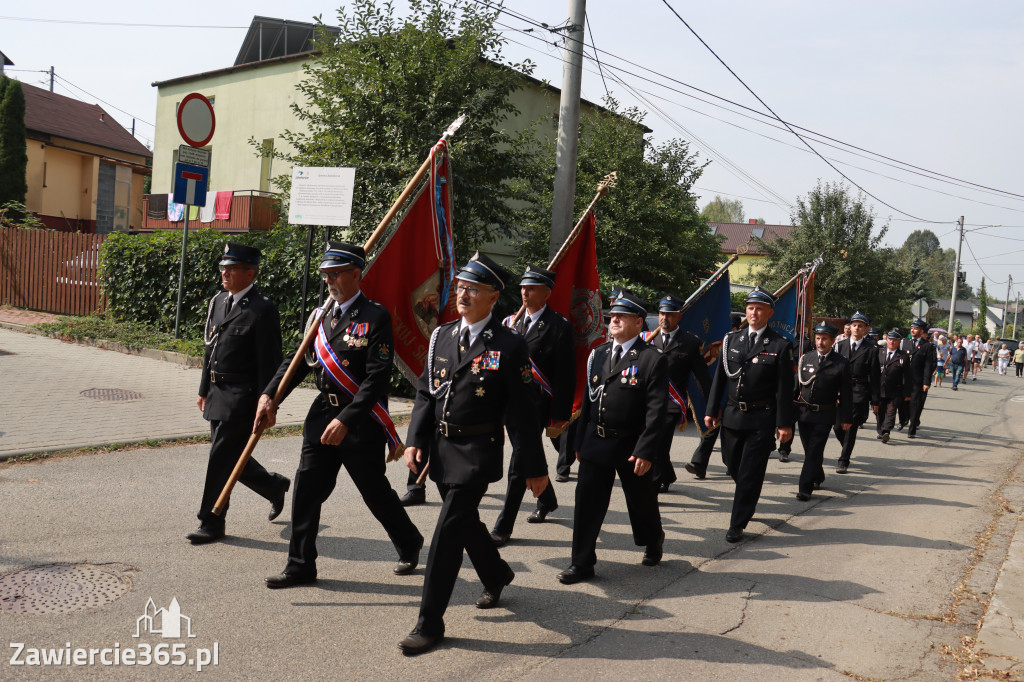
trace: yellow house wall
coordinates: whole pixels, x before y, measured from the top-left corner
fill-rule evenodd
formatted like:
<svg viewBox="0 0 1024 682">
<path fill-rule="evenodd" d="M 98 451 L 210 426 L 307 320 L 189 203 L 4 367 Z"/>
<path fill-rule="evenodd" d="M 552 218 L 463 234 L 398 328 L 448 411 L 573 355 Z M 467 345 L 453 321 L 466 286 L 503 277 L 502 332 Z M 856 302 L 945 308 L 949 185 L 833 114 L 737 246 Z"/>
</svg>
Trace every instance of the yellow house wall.
<svg viewBox="0 0 1024 682">
<path fill-rule="evenodd" d="M 45 158 L 45 146 L 41 142 L 33 140 L 27 140 L 27 160 L 26 173 L 27 189 L 25 205 L 31 212 L 42 213 L 44 164 Z"/>
<path fill-rule="evenodd" d="M 276 150 L 281 151 L 284 143 L 278 138 L 287 128 L 296 131 L 304 130 L 292 113 L 291 104 L 305 101 L 296 87 L 303 78 L 303 61 L 295 60 L 162 86 L 158 89 L 152 192 L 172 192 L 173 160 L 179 145 L 184 143 L 177 129 L 176 118 L 177 104 L 189 93 L 198 92 L 213 100 L 216 120 L 214 135 L 209 146 L 212 150 L 211 173 L 208 190 L 259 190 L 261 161 L 247 141 L 252 137 L 258 141 L 273 137 Z M 290 165 L 274 159 L 272 176 L 290 173 Z"/>
<path fill-rule="evenodd" d="M 763 262 L 765 256 L 743 254 L 729 267 L 730 280 L 734 282 L 751 285 L 756 285 L 758 281 L 755 275 L 756 270 Z"/>
</svg>

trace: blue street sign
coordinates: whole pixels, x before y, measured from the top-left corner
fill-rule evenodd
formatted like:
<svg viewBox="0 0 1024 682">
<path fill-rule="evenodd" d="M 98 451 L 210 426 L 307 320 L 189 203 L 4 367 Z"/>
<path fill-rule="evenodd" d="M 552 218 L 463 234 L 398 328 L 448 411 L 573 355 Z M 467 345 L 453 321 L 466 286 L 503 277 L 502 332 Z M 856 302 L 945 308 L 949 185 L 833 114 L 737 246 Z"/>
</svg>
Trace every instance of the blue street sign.
<svg viewBox="0 0 1024 682">
<path fill-rule="evenodd" d="M 193 206 L 205 206 L 209 173 L 209 168 L 177 162 L 175 166 L 173 186 L 173 202 Z"/>
</svg>

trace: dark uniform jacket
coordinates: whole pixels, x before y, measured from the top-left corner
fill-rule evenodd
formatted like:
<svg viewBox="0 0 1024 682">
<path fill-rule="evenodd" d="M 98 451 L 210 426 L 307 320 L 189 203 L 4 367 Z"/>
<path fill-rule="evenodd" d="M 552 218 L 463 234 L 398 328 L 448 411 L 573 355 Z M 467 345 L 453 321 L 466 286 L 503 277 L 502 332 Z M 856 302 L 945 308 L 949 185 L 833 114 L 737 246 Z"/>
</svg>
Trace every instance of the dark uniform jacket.
<svg viewBox="0 0 1024 682">
<path fill-rule="evenodd" d="M 330 311 L 322 321 L 329 344 L 338 360 L 353 376 L 359 387 L 353 400 L 326 373 L 317 361 L 312 346 L 286 390 L 286 396 L 312 371 L 320 392 L 307 413 L 307 423 L 314 419 L 325 422 L 315 432 L 303 435 L 317 442 L 330 419 L 337 419 L 349 429 L 342 445 L 348 447 L 364 445 L 379 447 L 385 437 L 383 430 L 369 415 L 374 405 L 381 400 L 386 407 L 393 361 L 393 334 L 390 314 L 383 306 L 359 293 L 344 314 L 335 321 Z M 293 352 L 281 365 L 263 393 L 273 396 L 283 378 L 292 357 Z M 315 311 L 307 322 L 307 326 L 315 316 Z"/>
<path fill-rule="evenodd" d="M 582 427 L 577 429 L 576 449 L 582 459 L 608 466 L 633 455 L 654 462 L 660 438 L 659 424 L 663 422 L 668 398 L 668 376 L 666 358 L 652 346 L 637 338 L 629 350 L 622 355 L 615 367 L 609 367 L 613 343 L 606 342 L 593 350 L 588 361 L 588 385 L 584 395 L 580 420 Z"/>
<path fill-rule="evenodd" d="M 706 397 L 710 388 L 711 380 L 703 354 L 703 342 L 694 334 L 677 326 L 668 345 L 662 349 L 660 334 L 652 338 L 651 345 L 660 350 L 666 358 L 669 377 L 681 396 L 685 395 L 691 373 L 697 382 L 701 393 Z M 681 408 L 670 398 L 665 409 L 669 419 L 679 421 Z"/>
<path fill-rule="evenodd" d="M 549 404 L 547 393 L 542 393 L 535 381 L 534 387 L 541 396 L 541 404 L 549 405 L 549 412 L 538 416 L 545 425 L 550 421 L 568 421 L 571 416 L 574 398 L 576 375 L 573 332 L 570 323 L 561 315 L 549 307 L 546 307 L 539 320 L 531 325 L 524 337 L 528 345 L 530 357 L 550 384 L 552 391 Z M 525 314 L 516 327 L 517 331 L 522 332 Z"/>
<path fill-rule="evenodd" d="M 915 339 L 910 338 L 901 340 L 900 348 L 910 356 L 909 367 L 907 380 L 910 384 L 909 390 L 921 391 L 924 385 L 931 383 L 931 378 L 937 366 L 937 357 L 936 350 L 933 344 L 925 338 L 920 339 L 919 345 L 915 348 Z"/>
<path fill-rule="evenodd" d="M 852 386 L 851 397 L 854 405 L 878 405 L 880 374 L 878 348 L 877 343 L 863 336 L 855 353 L 851 351 L 852 342 L 849 338 L 841 341 L 835 345 L 833 351 L 844 357 L 849 361 Z"/>
<path fill-rule="evenodd" d="M 493 316 L 459 361 L 458 347 L 461 319 L 442 325 L 435 330 L 425 368 L 418 381 L 416 400 L 408 430 L 408 445 L 430 452 L 430 479 L 447 485 L 492 483 L 503 477 L 504 424 L 516 434 L 519 448 L 512 463 L 515 472 L 526 478 L 544 476 L 548 472 L 537 417 L 527 345 L 523 337 L 503 325 Z M 457 435 L 467 429 L 471 435 Z"/>
<path fill-rule="evenodd" d="M 797 421 L 821 424 L 852 423 L 852 411 L 850 369 L 849 363 L 843 356 L 831 351 L 824 357 L 819 366 L 817 349 L 803 355 L 798 365 L 796 396 L 795 402 L 798 414 Z"/>
<path fill-rule="evenodd" d="M 793 403 L 794 389 L 793 350 L 790 341 L 769 327 L 764 327 L 755 348 L 750 346 L 747 328 L 727 333 L 723 344 L 722 355 L 714 377 L 708 402 L 708 416 L 718 417 L 718 407 L 725 400 L 721 423 L 727 428 L 747 430 L 779 428 L 788 428 L 793 424 L 795 413 Z M 728 373 L 737 374 L 731 378 Z"/>
<path fill-rule="evenodd" d="M 230 313 L 225 314 L 228 291 L 212 297 L 205 333 L 207 344 L 203 361 L 203 370 L 198 395 L 206 398 L 204 418 L 217 421 L 254 420 L 260 390 L 270 379 L 281 362 L 282 345 L 279 315 L 276 306 L 253 286 L 241 299 L 234 302 Z"/>
<path fill-rule="evenodd" d="M 909 366 L 909 359 L 906 353 L 898 349 L 894 351 L 891 359 L 887 363 L 886 358 L 889 351 L 885 348 L 879 348 L 878 354 L 880 369 L 880 387 L 879 394 L 881 398 L 891 401 L 899 400 L 910 393 L 906 390 L 910 387 L 905 383 Z"/>
</svg>

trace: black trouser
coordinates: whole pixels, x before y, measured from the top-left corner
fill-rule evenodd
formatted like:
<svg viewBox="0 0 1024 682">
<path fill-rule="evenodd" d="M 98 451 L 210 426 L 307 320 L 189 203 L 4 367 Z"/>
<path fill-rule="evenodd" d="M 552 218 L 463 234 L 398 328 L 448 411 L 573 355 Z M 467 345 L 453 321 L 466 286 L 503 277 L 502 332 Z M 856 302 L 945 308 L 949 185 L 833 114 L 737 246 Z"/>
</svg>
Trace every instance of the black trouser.
<svg viewBox="0 0 1024 682">
<path fill-rule="evenodd" d="M 909 402 L 904 402 L 908 407 L 908 412 L 910 419 L 908 435 L 915 435 L 920 426 L 921 417 L 928 393 L 927 391 L 923 390 L 923 383 L 918 383 L 914 387 L 911 393 Z"/>
<path fill-rule="evenodd" d="M 346 441 L 336 446 L 320 444 L 319 439 L 331 416 L 318 419 L 307 419 L 304 429 L 300 461 L 295 477 L 292 499 L 292 531 L 289 546 L 289 555 L 285 573 L 308 576 L 317 574 L 316 561 L 318 554 L 316 545 L 322 506 L 335 488 L 340 468 L 344 465 L 367 507 L 384 528 L 401 558 L 406 559 L 413 557 L 424 539 L 411 520 L 385 475 L 384 439 L 367 438 L 368 443 L 346 445 Z M 345 440 L 353 438 L 351 430 Z M 362 428 L 378 428 L 367 425 Z"/>
<path fill-rule="evenodd" d="M 824 451 L 828 441 L 830 431 L 832 427 L 832 423 L 815 423 L 804 421 L 799 421 L 801 444 L 804 449 L 804 459 L 799 480 L 799 492 L 810 494 L 814 488 L 815 484 L 823 483 L 825 479 L 823 464 Z"/>
<path fill-rule="evenodd" d="M 525 477 L 515 471 L 518 448 L 518 434 L 513 431 L 508 431 L 509 439 L 513 449 L 508 472 L 508 482 L 504 505 L 494 525 L 494 531 L 499 534 L 506 534 L 511 535 L 515 522 L 515 518 L 521 506 L 527 487 Z M 537 509 L 546 512 L 554 511 L 558 506 L 557 498 L 553 486 L 549 483 L 538 498 Z"/>
<path fill-rule="evenodd" d="M 252 419 L 233 421 L 211 421 L 211 446 L 201 506 L 197 515 L 203 527 L 213 530 L 224 528 L 228 504 L 220 516 L 214 515 L 212 509 L 247 443 L 252 431 Z M 250 458 L 238 481 L 269 501 L 277 496 L 288 480 L 283 476 L 268 472 L 256 459 Z"/>
<path fill-rule="evenodd" d="M 770 454 L 775 445 L 774 428 L 768 428 L 749 430 L 729 428 L 722 426 L 722 450 L 727 469 L 736 483 L 736 487 L 731 517 L 730 528 L 741 530 L 746 526 L 754 514 L 761 492 Z"/>
<path fill-rule="evenodd" d="M 785 441 L 780 441 L 778 447 L 779 452 L 784 453 L 788 456 L 792 451 L 792 445 L 796 437 L 798 429 L 797 426 L 797 422 L 794 422 L 792 426 L 793 432 L 789 440 Z"/>
<path fill-rule="evenodd" d="M 593 567 L 596 562 L 596 543 L 609 506 L 616 473 L 619 477 L 625 498 L 635 545 L 646 546 L 658 540 L 662 530 L 661 520 L 656 494 L 649 475 L 637 476 L 634 471 L 634 464 L 623 457 L 613 465 L 605 465 L 584 459 L 580 463 L 575 498 L 575 509 L 573 525 L 572 564 L 581 567 Z"/>
<path fill-rule="evenodd" d="M 854 403 L 853 408 L 854 413 L 853 422 L 849 429 L 844 431 L 838 423 L 834 426 L 833 433 L 842 445 L 842 449 L 838 461 L 843 464 L 849 465 L 852 453 L 860 426 L 866 422 L 870 407 L 870 403 Z"/>
<path fill-rule="evenodd" d="M 1016 376 L 1019 377 L 1024 376 L 1024 363 L 1015 362 L 1016 372 Z"/>
<path fill-rule="evenodd" d="M 463 550 L 467 553 L 485 589 L 503 586 L 509 566 L 501 557 L 479 515 L 479 504 L 487 489 L 487 484 L 449 486 L 437 484 L 443 502 L 430 547 L 425 573 L 423 593 L 417 627 L 423 634 L 440 635 L 445 631 L 443 619 L 463 560 Z"/>
<path fill-rule="evenodd" d="M 710 456 L 717 441 L 720 433 L 720 428 L 715 428 L 707 432 L 702 436 L 698 445 L 691 457 L 691 464 L 700 471 L 706 471 L 710 460 Z"/>
<path fill-rule="evenodd" d="M 891 432 L 895 425 L 897 416 L 898 405 L 904 401 L 902 397 L 898 398 L 891 398 L 883 397 L 880 398 L 877 416 L 877 430 L 879 434 L 883 434 Z"/>
<path fill-rule="evenodd" d="M 552 440 L 557 441 L 557 447 L 559 454 L 556 466 L 556 474 L 564 476 L 569 476 L 573 464 L 576 460 L 575 453 L 575 449 L 576 431 L 579 419 L 572 421 L 569 425 L 558 438 Z"/>
<path fill-rule="evenodd" d="M 674 436 L 680 424 L 680 412 L 666 412 L 663 423 L 659 427 L 659 446 L 652 463 L 651 474 L 651 483 L 656 491 L 662 484 L 667 485 L 676 482 L 677 476 L 671 461 L 671 448 Z"/>
</svg>

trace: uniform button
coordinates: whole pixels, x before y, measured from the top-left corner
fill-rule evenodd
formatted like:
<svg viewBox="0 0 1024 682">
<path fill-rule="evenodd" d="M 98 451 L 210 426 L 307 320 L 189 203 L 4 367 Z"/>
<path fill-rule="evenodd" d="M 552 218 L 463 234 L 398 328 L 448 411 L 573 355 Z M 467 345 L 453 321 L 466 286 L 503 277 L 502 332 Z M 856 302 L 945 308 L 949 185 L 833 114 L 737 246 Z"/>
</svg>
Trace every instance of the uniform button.
<svg viewBox="0 0 1024 682">
<path fill-rule="evenodd" d="M 450 412 L 445 412 L 445 416 L 447 417 L 450 417 Z"/>
<path fill-rule="evenodd" d="M 495 438 L 493 437 L 491 437 L 490 440 L 491 442 L 495 442 Z"/>
</svg>

